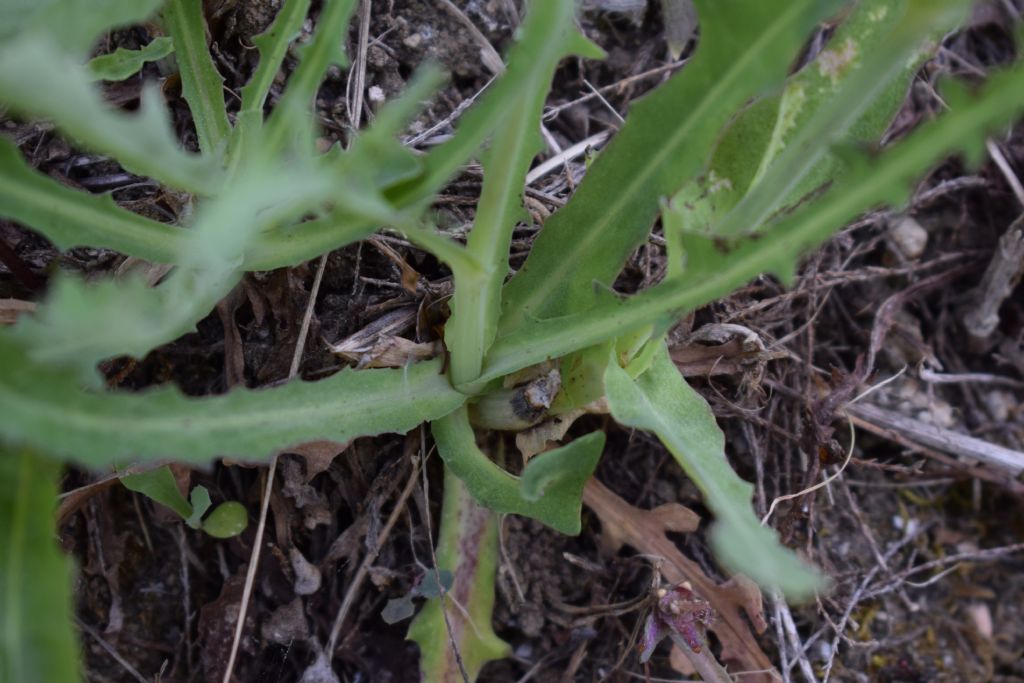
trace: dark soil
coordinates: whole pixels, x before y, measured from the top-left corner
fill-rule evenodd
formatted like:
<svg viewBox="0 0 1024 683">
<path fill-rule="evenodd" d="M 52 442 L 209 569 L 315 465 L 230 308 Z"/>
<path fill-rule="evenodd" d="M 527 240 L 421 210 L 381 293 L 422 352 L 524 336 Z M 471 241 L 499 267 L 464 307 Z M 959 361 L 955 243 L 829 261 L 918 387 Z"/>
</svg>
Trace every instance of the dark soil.
<svg viewBox="0 0 1024 683">
<path fill-rule="evenodd" d="M 1004 172 L 990 161 L 971 171 L 953 158 L 925 178 L 906 214 L 872 213 L 806 258 L 792 290 L 764 277 L 686 320 L 686 329 L 725 323 L 744 326 L 776 354 L 769 360 L 687 373 L 720 418 L 732 465 L 757 488 L 755 507 L 763 515 L 775 498 L 811 487 L 838 470 L 850 448 L 850 424 L 821 407 L 831 400 L 842 402 L 907 368 L 865 400 L 874 405 L 1017 451 L 1024 451 L 1024 289 L 1006 299 L 996 333 L 985 344 L 971 344 L 962 319 L 1002 234 L 1022 211 Z M 786 607 L 765 597 L 767 628 L 756 640 L 787 680 L 901 682 L 1024 681 L 1024 485 L 1000 471 L 858 421 L 853 455 L 843 474 L 811 493 L 780 503 L 770 519 L 785 541 L 827 572 L 834 588 L 815 603 Z M 387 625 L 380 610 L 420 581 L 431 558 L 427 519 L 438 520 L 441 480 L 438 458 L 427 459 L 429 489 L 416 488 L 393 531 L 379 544 L 379 534 L 429 434 L 360 439 L 309 479 L 312 458 L 282 455 L 234 678 L 239 681 L 297 681 L 315 660 L 365 554 L 378 552 L 330 661 L 339 681 L 417 681 L 417 648 L 405 639 L 408 621 Z M 254 539 L 267 468 L 219 462 L 208 470 L 177 470 L 181 480 L 208 487 L 214 500 L 240 500 L 250 511 L 251 527 L 239 538 L 220 542 L 188 528 L 165 510 L 92 472 L 68 471 L 60 539 L 80 563 L 75 593 L 88 681 L 148 680 L 221 681 Z M 585 507 L 581 535 L 567 538 L 528 519 L 505 518 L 494 627 L 515 654 L 484 669 L 480 681 L 643 681 L 635 646 L 656 562 L 627 546 L 611 552 L 599 519 Z M 110 386 L 133 390 L 168 381 L 197 396 L 285 380 L 316 270 L 316 263 L 252 275 L 190 335 L 139 360 L 112 360 L 104 368 Z M 317 379 L 343 366 L 325 345 L 362 330 L 390 310 L 417 306 L 440 319 L 451 279 L 432 257 L 393 237 L 381 237 L 330 254 L 300 369 L 306 379 Z M 594 8 L 582 18 L 584 32 L 609 53 L 606 62 L 567 61 L 557 73 L 545 125 L 552 142 L 563 149 L 599 131 L 614 130 L 632 101 L 673 73 L 656 2 L 626 15 Z M 451 131 L 443 122 L 492 78 L 479 43 L 455 15 L 433 0 L 375 0 L 370 28 L 364 120 L 428 59 L 443 64 L 452 77 L 407 133 L 421 148 Z M 181 211 L 181 199 L 103 159 L 74 150 L 45 126 L 9 121 L 2 125 L 35 166 L 73 186 L 112 194 L 120 204 L 168 221 Z M 931 85 L 940 73 L 971 79 L 1012 57 L 1013 1 L 985 4 L 922 71 L 892 129 L 897 136 L 941 106 Z M 642 510 L 677 501 L 709 519 L 695 488 L 655 439 L 603 422 L 610 440 L 596 477 Z M 115 270 L 122 257 L 91 248 L 58 255 L 43 238 L 0 220 L 0 295 L 35 300 L 44 295 L 48 276 L 58 268 L 97 272 Z M 250 41 L 273 17 L 273 0 L 207 3 L 216 60 L 230 92 L 237 93 L 255 63 Z M 499 54 L 508 46 L 522 10 L 520 0 L 454 0 Z M 440 197 L 435 210 L 442 225 L 456 232 L 471 224 L 480 171 L 470 167 Z M 347 74 L 338 71 L 320 89 L 318 107 L 325 138 L 344 140 L 350 129 Z M 585 168 L 580 158 L 531 186 L 527 203 L 538 220 L 562 205 Z M 635 253 L 619 283 L 633 290 L 658 279 L 664 266 L 657 238 Z M 681 551 L 718 583 L 728 579 L 705 544 L 706 522 L 697 533 L 673 536 Z M 144 77 L 161 79 L 184 144 L 195 149 L 195 134 L 172 74 L 150 64 Z M 1024 128 L 994 140 L 1018 176 L 1024 176 Z M 680 680 L 664 644 L 652 658 L 651 680 Z M 138 78 L 108 89 L 111 100 L 131 108 L 143 82 Z M 114 33 L 109 47 L 146 43 L 147 27 Z M 513 266 L 521 263 L 536 227 L 517 231 Z M 918 250 L 899 246 L 908 230 L 928 241 Z M 412 288 L 398 264 L 419 274 Z M 678 350 L 694 349 L 681 329 Z M 354 27 L 347 53 L 357 55 Z"/>
</svg>

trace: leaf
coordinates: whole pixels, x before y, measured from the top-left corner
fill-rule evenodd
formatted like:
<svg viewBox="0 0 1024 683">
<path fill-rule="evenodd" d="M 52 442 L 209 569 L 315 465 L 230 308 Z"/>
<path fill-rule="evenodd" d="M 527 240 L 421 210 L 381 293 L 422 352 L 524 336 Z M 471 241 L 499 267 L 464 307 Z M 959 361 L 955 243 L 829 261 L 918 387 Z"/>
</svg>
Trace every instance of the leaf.
<svg viewBox="0 0 1024 683">
<path fill-rule="evenodd" d="M 354 0 L 327 0 L 322 8 L 312 40 L 299 49 L 300 60 L 299 64 L 287 82 L 285 92 L 267 122 L 264 142 L 272 149 L 276 150 L 296 144 L 298 149 L 308 152 L 312 151 L 313 142 L 310 115 L 314 99 L 329 65 L 348 66 L 343 50 L 345 41 L 339 39 L 346 31 L 355 4 Z"/>
<path fill-rule="evenodd" d="M 221 184 L 222 172 L 214 159 L 203 158 L 183 151 L 172 131 L 166 109 L 159 102 L 160 96 L 154 85 L 144 88 L 138 113 L 128 114 L 112 109 L 92 84 L 92 76 L 87 68 L 61 53 L 60 47 L 52 41 L 30 34 L 0 45 L 0 103 L 25 116 L 51 119 L 69 137 L 91 150 L 114 157 L 129 171 L 155 179 L 168 185 L 201 195 L 214 194 Z"/>
<path fill-rule="evenodd" d="M 96 378 L 95 364 L 105 359 L 126 354 L 141 359 L 152 349 L 194 330 L 196 325 L 237 282 L 238 278 L 232 272 L 217 278 L 179 269 L 158 287 L 151 287 L 142 275 L 130 275 L 121 279 L 107 278 L 88 284 L 67 275 L 57 277 L 44 304 L 32 315 L 22 316 L 10 333 L 19 340 L 35 362 L 72 368 L 83 382 L 92 383 Z"/>
<path fill-rule="evenodd" d="M 397 175 L 419 168 L 419 163 L 409 150 L 400 145 L 396 139 L 399 132 L 422 106 L 422 102 L 440 81 L 440 73 L 435 69 L 426 68 L 418 72 L 401 96 L 384 107 L 369 128 L 360 132 L 348 151 L 325 163 L 337 177 L 336 186 L 346 187 L 347 191 L 334 197 L 335 207 L 323 216 L 291 227 L 269 231 L 260 235 L 247 253 L 244 267 L 249 270 L 266 270 L 298 263 L 366 237 L 385 223 L 407 231 L 421 211 L 417 207 L 396 206 L 383 198 L 381 192 Z M 435 234 L 431 249 L 439 258 L 452 260 L 466 250 L 446 237 Z"/>
<path fill-rule="evenodd" d="M 121 476 L 120 481 L 128 489 L 145 495 L 156 502 L 169 508 L 184 519 L 189 520 L 193 514 L 193 506 L 184 497 L 178 487 L 176 479 L 168 466 L 164 465 L 155 469 L 143 472 Z M 197 516 L 201 517 L 202 513 Z"/>
<path fill-rule="evenodd" d="M 258 232 L 277 221 L 301 214 L 308 205 L 327 200 L 334 192 L 332 175 L 314 167 L 292 166 L 283 178 L 273 174 L 258 150 L 248 155 L 248 162 L 221 192 L 198 208 L 193 226 L 184 235 L 175 261 L 180 267 L 157 287 L 150 287 L 142 278 L 108 279 L 89 284 L 67 277 L 58 280 L 45 305 L 40 307 L 34 316 L 25 316 L 13 331 L 36 361 L 71 366 L 85 381 L 95 377 L 94 366 L 99 360 L 125 354 L 141 357 L 154 348 L 188 333 L 238 281 L 237 269 L 250 242 Z"/>
<path fill-rule="evenodd" d="M 245 138 L 262 128 L 266 98 L 293 40 L 300 35 L 301 29 L 310 5 L 310 0 L 286 0 L 266 31 L 252 39 L 260 54 L 258 65 L 252 76 L 241 92 L 242 103 L 240 108 L 230 144 L 232 161 L 238 159 L 234 154 Z"/>
<path fill-rule="evenodd" d="M 756 239 L 742 239 L 726 245 L 687 235 L 687 272 L 624 300 L 606 292 L 592 309 L 557 318 L 530 322 L 514 333 L 498 339 L 489 352 L 481 379 L 492 379 L 569 352 L 594 345 L 667 315 L 678 316 L 725 295 L 762 272 L 773 272 L 785 280 L 792 275 L 797 257 L 869 208 L 885 204 L 898 207 L 906 200 L 912 183 L 946 155 L 961 149 L 977 160 L 986 134 L 1024 110 L 1024 102 L 1017 95 L 1024 87 L 1024 68 L 1017 66 L 991 76 L 986 86 L 974 96 L 952 83 L 946 90 L 951 111 L 923 126 L 875 158 L 849 149 L 842 152 L 848 171 L 821 197 L 772 224 Z"/>
<path fill-rule="evenodd" d="M 719 131 L 744 101 L 783 80 L 790 62 L 811 29 L 837 3 L 805 0 L 764 0 L 754 3 L 731 0 L 704 0 L 697 3 L 701 29 L 700 43 L 690 63 L 669 81 L 634 105 L 626 124 L 596 160 L 570 202 L 547 221 L 523 267 L 506 287 L 499 335 L 507 335 L 525 321 L 558 316 L 587 307 L 594 302 L 594 283 L 611 284 L 629 253 L 644 240 L 657 214 L 659 199 L 673 193 L 705 165 Z"/>
<path fill-rule="evenodd" d="M 205 487 L 200 485 L 193 488 L 190 494 L 189 501 L 193 512 L 185 520 L 186 524 L 193 529 L 200 529 L 203 525 L 202 518 L 211 506 L 211 499 L 208 491 Z"/>
<path fill-rule="evenodd" d="M 589 57 L 602 57 L 603 52 L 583 37 L 573 23 L 573 2 L 558 0 L 533 4 L 522 30 L 525 36 L 558 28 L 555 36 L 534 53 L 528 63 L 532 68 L 518 77 L 518 97 L 509 100 L 483 159 L 484 183 L 466 248 L 482 263 L 483 268 L 472 274 L 455 272 L 455 290 L 452 301 L 452 315 L 445 327 L 445 340 L 451 352 L 451 375 L 456 386 L 471 382 L 479 375 L 484 355 L 495 337 L 501 304 L 501 289 L 509 271 L 508 256 L 513 230 L 517 221 L 527 216 L 521 200 L 526 174 L 533 159 L 543 146 L 538 125 L 553 73 L 560 60 L 573 52 Z"/>
<path fill-rule="evenodd" d="M 527 480 L 526 492 L 536 497 L 532 501 L 523 494 L 523 480 L 508 473 L 491 460 L 477 447 L 466 409 L 459 409 L 432 423 L 432 431 L 440 454 L 448 469 L 463 482 L 471 495 L 482 504 L 497 512 L 518 514 L 536 519 L 565 534 L 576 535 L 580 530 L 580 500 L 583 486 L 595 468 L 604 445 L 604 432 L 594 432 L 563 447 L 536 457 L 528 464 L 522 478 Z"/>
<path fill-rule="evenodd" d="M 234 537 L 242 533 L 248 525 L 248 514 L 246 508 L 240 503 L 236 501 L 228 501 L 217 506 L 202 523 L 202 528 L 204 532 L 213 537 L 222 539 Z"/>
<path fill-rule="evenodd" d="M 818 58 L 813 68 L 804 70 L 784 96 L 783 103 L 795 111 L 784 111 L 749 191 L 714 230 L 715 235 L 732 236 L 750 232 L 759 226 L 785 201 L 796 201 L 800 195 L 811 191 L 841 170 L 841 160 L 826 158 L 829 150 L 860 123 L 860 134 L 873 133 L 872 137 L 880 136 L 888 122 L 873 120 L 870 105 L 888 100 L 889 111 L 894 112 L 903 98 L 903 88 L 892 91 L 891 84 L 899 77 L 908 78 L 920 61 L 919 49 L 923 41 L 953 28 L 963 19 L 970 5 L 966 0 L 906 0 L 900 3 L 879 3 L 857 17 L 850 33 L 840 36 L 840 44 L 833 43 Z M 864 140 L 863 136 L 854 136 L 847 144 Z M 809 106 L 797 106 L 794 101 L 806 100 Z M 880 25 L 888 31 L 871 31 Z"/>
<path fill-rule="evenodd" d="M 454 576 L 451 571 L 441 569 L 437 571 L 427 571 L 424 576 L 420 584 L 413 589 L 413 594 L 431 599 L 440 598 L 442 590 L 447 591 L 451 590 L 454 584 Z"/>
<path fill-rule="evenodd" d="M 391 625 L 412 617 L 415 612 L 415 605 L 410 595 L 406 595 L 399 598 L 391 599 L 390 598 L 381 612 L 381 617 L 387 624 Z"/>
<path fill-rule="evenodd" d="M 361 436 L 407 431 L 424 421 L 439 418 L 460 406 L 466 397 L 450 387 L 436 360 L 401 369 L 345 371 L 318 382 L 293 381 L 277 388 L 256 390 L 237 389 L 225 395 L 190 399 L 171 387 L 136 393 L 98 393 L 82 391 L 73 378 L 60 368 L 32 363 L 7 334 L 0 334 L 0 436 L 9 441 L 30 443 L 57 456 L 92 467 L 135 461 L 142 462 L 166 458 L 189 463 L 206 463 L 219 456 L 253 460 L 265 458 L 286 447 L 316 439 L 344 441 Z"/>
<path fill-rule="evenodd" d="M 57 503 L 56 483 L 60 468 L 54 463 L 23 451 L 5 450 L 0 453 L 0 545 L 3 550 L 0 563 L 0 680 L 23 683 L 75 682 L 80 680 L 78 647 L 71 626 L 71 563 L 59 550 L 55 541 L 53 521 Z"/>
<path fill-rule="evenodd" d="M 62 250 L 85 245 L 110 249 L 159 263 L 173 263 L 182 249 L 186 235 L 181 228 L 157 222 L 118 207 L 109 194 L 94 195 L 72 189 L 29 167 L 22 158 L 13 142 L 0 135 L 0 216 L 18 221 L 42 234 Z"/>
<path fill-rule="evenodd" d="M 25 34 L 48 35 L 57 49 L 75 56 L 83 56 L 100 36 L 113 28 L 144 22 L 159 7 L 163 0 L 5 0 L 0 5 L 0 45 Z"/>
<path fill-rule="evenodd" d="M 523 499 L 530 502 L 537 502 L 547 496 L 565 495 L 566 490 L 572 492 L 574 504 L 577 495 L 581 495 L 582 487 L 595 468 L 604 444 L 604 432 L 593 432 L 562 447 L 538 454 L 531 458 L 522 472 L 519 487 Z"/>
<path fill-rule="evenodd" d="M 420 670 L 422 683 L 446 683 L 463 680 L 452 646 L 456 647 L 470 682 L 475 681 L 480 670 L 487 662 L 508 656 L 511 648 L 494 634 L 491 621 L 495 595 L 494 582 L 498 558 L 498 516 L 476 502 L 459 479 L 446 469 L 441 523 L 436 551 L 437 571 L 452 573 L 452 583 L 444 598 L 428 600 L 411 625 L 407 637 L 418 644 L 421 655 Z"/>
<path fill-rule="evenodd" d="M 720 138 L 708 170 L 682 188 L 671 200 L 671 209 L 663 213 L 666 240 L 671 244 L 678 230 L 721 233 L 718 223 L 759 181 L 787 184 L 797 189 L 775 192 L 767 212 L 798 202 L 800 198 L 836 177 L 843 169 L 837 158 L 830 154 L 830 141 L 841 140 L 873 147 L 879 140 L 904 100 L 909 83 L 929 51 L 921 48 L 926 36 L 937 34 L 948 27 L 936 27 L 917 13 L 910 28 L 892 29 L 897 23 L 906 22 L 908 0 L 862 0 L 855 5 L 816 57 L 787 80 L 782 92 L 758 100 L 741 111 Z M 800 156 L 800 167 L 766 177 L 779 155 L 793 143 L 815 145 Z M 843 88 L 853 75 L 867 66 L 878 69 L 870 85 L 871 92 Z M 890 61 L 867 59 L 880 48 L 902 52 Z M 809 139 L 801 133 L 808 126 L 828 132 Z M 827 126 L 814 119 L 821 114 L 829 117 Z M 893 30 L 900 34 L 898 43 L 892 39 Z M 671 226 L 671 218 L 679 219 L 679 226 Z M 842 97 L 842 106 L 836 107 L 834 100 Z M 670 270 L 679 262 L 670 258 Z M 756 226 L 748 225 L 743 230 L 752 232 Z M 842 120 L 837 120 L 836 112 L 842 112 Z"/>
<path fill-rule="evenodd" d="M 711 544 L 720 560 L 732 570 L 745 573 L 765 588 L 778 589 L 791 599 L 802 599 L 825 587 L 824 579 L 780 544 L 772 530 L 761 526 L 752 509 L 753 486 L 739 478 L 731 468 L 724 454 L 724 436 L 718 427 L 709 407 L 678 373 L 664 347 L 647 372 L 634 380 L 616 363 L 609 363 L 605 377 L 608 401 L 613 417 L 622 425 L 653 431 L 672 454 L 704 495 L 705 503 L 716 515 L 716 523 L 711 530 Z"/>
<path fill-rule="evenodd" d="M 170 37 L 163 36 L 155 38 L 141 49 L 133 50 L 119 47 L 112 53 L 99 56 L 89 61 L 87 66 L 92 75 L 97 80 L 114 81 L 122 81 L 138 73 L 146 63 L 160 60 L 174 51 L 174 43 Z"/>
<path fill-rule="evenodd" d="M 546 54 L 552 45 L 558 45 L 563 27 L 558 21 L 543 24 L 539 22 L 530 26 L 530 30 L 524 25 L 522 35 L 509 52 L 505 72 L 488 86 L 478 101 L 460 117 L 453 136 L 447 141 L 430 150 L 423 160 L 422 170 L 417 176 L 397 185 L 389 190 L 388 196 L 396 206 L 426 208 L 441 189 L 459 169 L 478 153 L 489 135 L 494 133 L 504 118 L 509 104 L 518 100 L 522 84 L 533 80 L 530 75 L 539 65 L 533 63 L 534 55 Z M 554 8 L 541 7 L 554 2 L 537 3 L 532 12 L 550 13 Z M 566 0 L 555 0 L 560 4 Z"/>
<path fill-rule="evenodd" d="M 223 92 L 223 81 L 214 64 L 206 43 L 206 28 L 201 0 L 169 0 L 164 10 L 164 16 L 175 45 L 175 53 L 181 77 L 183 94 L 189 106 L 199 139 L 200 149 L 207 155 L 215 156 L 229 135 L 231 128 L 227 117 Z"/>
</svg>

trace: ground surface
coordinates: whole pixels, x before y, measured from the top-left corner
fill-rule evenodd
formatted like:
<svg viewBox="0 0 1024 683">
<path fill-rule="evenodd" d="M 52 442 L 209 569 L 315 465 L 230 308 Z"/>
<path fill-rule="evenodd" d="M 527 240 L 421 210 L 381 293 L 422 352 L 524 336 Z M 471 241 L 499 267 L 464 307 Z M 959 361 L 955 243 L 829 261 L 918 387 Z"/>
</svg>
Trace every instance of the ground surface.
<svg viewBox="0 0 1024 683">
<path fill-rule="evenodd" d="M 769 350 L 756 362 L 737 363 L 734 341 L 714 364 L 694 361 L 698 346 L 681 331 L 675 359 L 712 405 L 725 432 L 732 464 L 757 487 L 756 508 L 763 514 L 775 497 L 797 492 L 836 472 L 849 446 L 849 425 L 818 409 L 828 397 L 849 396 L 907 368 L 863 403 L 1020 451 L 1024 446 L 1024 293 L 1020 288 L 1000 307 L 1001 323 L 988 343 L 973 345 L 961 322 L 1001 236 L 1022 210 L 1008 178 L 1024 172 L 1024 138 L 1019 131 L 994 141 L 1009 164 L 1006 172 L 990 161 L 970 174 L 953 159 L 925 179 L 907 216 L 872 213 L 805 260 L 797 286 L 787 291 L 769 279 L 758 280 L 686 322 L 694 330 L 713 323 L 746 326 Z M 765 600 L 766 630 L 752 640 L 789 680 L 882 681 L 1024 681 L 1024 508 L 1020 486 L 998 471 L 928 447 L 905 429 L 885 430 L 876 419 L 858 419 L 853 457 L 841 476 L 810 494 L 780 503 L 770 523 L 833 578 L 834 589 L 816 603 L 791 607 Z M 282 456 L 235 678 L 241 681 L 298 681 L 325 642 L 344 596 L 356 590 L 332 664 L 341 681 L 415 681 L 418 651 L 404 637 L 408 622 L 385 624 L 380 610 L 422 578 L 430 556 L 425 509 L 437 520 L 440 484 L 438 459 L 427 460 L 429 488 L 415 487 L 386 538 L 380 532 L 409 476 L 422 433 L 363 440 L 313 456 Z M 69 472 L 60 538 L 80 562 L 77 611 L 90 681 L 151 680 L 220 681 L 256 528 L 229 542 L 211 540 L 119 486 L 97 485 L 98 473 Z M 529 520 L 506 518 L 494 629 L 513 647 L 513 658 L 486 667 L 480 681 L 629 681 L 644 677 L 633 646 L 651 582 L 653 558 L 614 542 L 615 531 L 585 507 L 581 536 L 566 538 Z M 315 272 L 314 265 L 253 275 L 191 334 L 138 362 L 112 361 L 104 369 L 111 385 L 129 390 L 171 380 L 194 395 L 272 384 L 286 377 Z M 366 116 L 379 95 L 390 99 L 424 59 L 440 61 L 453 77 L 408 133 L 422 147 L 450 129 L 442 122 L 489 81 L 487 49 L 505 49 L 518 22 L 519 0 L 456 0 L 457 13 L 432 0 L 375 0 L 368 35 Z M 617 125 L 632 101 L 680 67 L 669 60 L 660 13 L 640 3 L 632 15 L 592 10 L 583 17 L 585 31 L 610 54 L 605 63 L 568 61 L 558 72 L 545 125 L 552 146 L 564 148 Z M 324 345 L 356 333 L 388 311 L 419 306 L 432 311 L 451 286 L 434 259 L 391 237 L 339 249 L 328 259 L 301 368 L 306 379 L 321 377 L 342 365 Z M 39 125 L 9 122 L 5 128 L 35 165 L 75 186 L 112 193 L 119 203 L 169 220 L 180 210 L 176 198 L 96 157 L 80 153 Z M 608 423 L 609 443 L 596 477 L 631 505 L 646 510 L 668 502 L 683 503 L 707 519 L 698 494 L 656 440 Z M 1012 55 L 1012 1 L 980 9 L 971 28 L 949 38 L 915 84 L 892 130 L 896 135 L 941 106 L 929 85 L 941 71 L 972 79 Z M 55 264 L 92 273 L 118 267 L 118 255 L 84 248 L 59 257 L 45 241 L 10 223 L 0 223 L 0 295 L 36 300 Z M 218 65 L 234 93 L 253 66 L 249 39 L 267 24 L 273 4 L 208 2 Z M 240 500 L 256 520 L 267 469 L 221 463 L 209 470 L 178 473 L 210 488 L 215 500 Z M 538 220 L 561 205 L 584 170 L 579 158 L 530 185 L 528 205 Z M 470 224 L 481 175 L 470 168 L 438 199 L 441 224 L 456 231 Z M 321 89 L 319 107 L 325 138 L 343 138 L 350 123 L 347 77 L 339 73 Z M 620 284 L 635 289 L 659 277 L 663 263 L 656 239 L 635 253 Z M 695 533 L 670 535 L 684 555 L 717 583 L 726 579 L 706 547 L 704 525 Z M 185 145 L 195 147 L 194 133 L 173 76 L 148 68 L 146 77 L 161 78 Z M 680 680 L 665 644 L 652 659 L 651 680 Z M 137 78 L 109 89 L 111 100 L 132 107 L 141 85 Z M 116 33 L 112 44 L 135 46 L 147 38 L 143 28 Z M 516 235 L 514 266 L 520 263 L 535 229 L 524 227 Z M 368 552 L 379 552 L 364 583 L 353 579 Z M 403 267 L 420 274 L 416 287 L 403 286 Z"/>
</svg>

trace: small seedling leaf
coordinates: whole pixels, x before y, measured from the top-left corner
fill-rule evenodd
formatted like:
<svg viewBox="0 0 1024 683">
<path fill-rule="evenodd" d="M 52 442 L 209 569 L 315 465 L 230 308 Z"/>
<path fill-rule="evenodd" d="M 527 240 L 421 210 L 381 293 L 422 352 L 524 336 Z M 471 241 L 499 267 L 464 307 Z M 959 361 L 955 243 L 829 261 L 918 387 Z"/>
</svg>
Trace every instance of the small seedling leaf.
<svg viewBox="0 0 1024 683">
<path fill-rule="evenodd" d="M 156 502 L 172 510 L 184 519 L 188 520 L 194 513 L 193 505 L 188 502 L 182 494 L 175 478 L 169 467 L 165 465 L 152 470 L 133 474 L 124 475 L 120 477 L 121 483 L 130 490 L 141 493 Z"/>
<path fill-rule="evenodd" d="M 236 501 L 227 501 L 217 506 L 202 523 L 202 528 L 204 532 L 213 537 L 222 539 L 234 537 L 243 532 L 247 526 L 248 520 L 248 514 L 246 508 L 240 503 Z"/>
<path fill-rule="evenodd" d="M 414 595 L 421 596 L 430 599 L 440 598 L 442 586 L 445 591 L 450 590 L 454 583 L 454 577 L 451 571 L 444 569 L 440 569 L 437 571 L 427 571 L 419 585 L 410 592 Z"/>
<path fill-rule="evenodd" d="M 208 490 L 203 486 L 200 485 L 193 488 L 190 494 L 190 501 L 192 509 L 192 513 L 185 520 L 187 525 L 194 529 L 198 529 L 203 526 L 202 519 L 211 506 L 211 499 Z"/>
<path fill-rule="evenodd" d="M 387 602 L 381 613 L 381 618 L 388 624 L 394 624 L 412 617 L 415 612 L 415 605 L 410 595 L 406 595 L 399 598 L 391 599 Z"/>
</svg>

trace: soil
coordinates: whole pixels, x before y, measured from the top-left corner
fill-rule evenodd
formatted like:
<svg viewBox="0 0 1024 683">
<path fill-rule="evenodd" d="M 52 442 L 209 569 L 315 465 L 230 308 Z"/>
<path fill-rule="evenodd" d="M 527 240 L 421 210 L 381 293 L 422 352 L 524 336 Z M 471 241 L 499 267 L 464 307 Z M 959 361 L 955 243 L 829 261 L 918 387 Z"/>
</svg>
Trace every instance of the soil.
<svg viewBox="0 0 1024 683">
<path fill-rule="evenodd" d="M 1022 211 L 1006 173 L 990 160 L 973 170 L 952 158 L 923 180 L 907 213 L 869 213 L 804 260 L 794 288 L 763 277 L 687 319 L 688 330 L 722 323 L 744 326 L 778 355 L 687 373 L 719 417 L 733 467 L 756 486 L 755 508 L 763 515 L 777 497 L 801 491 L 838 472 L 857 433 L 849 464 L 825 486 L 778 504 L 770 518 L 785 542 L 826 571 L 834 585 L 814 603 L 788 606 L 765 597 L 766 627 L 754 640 L 786 679 L 897 683 L 1024 681 L 1024 485 L 997 470 L 860 421 L 854 426 L 821 405 L 846 401 L 873 384 L 872 405 L 1016 451 L 1024 450 L 1024 290 L 1020 287 L 1001 305 L 999 326 L 987 341 L 973 343 L 962 322 L 1002 235 Z M 347 447 L 282 456 L 234 679 L 246 681 L 329 681 L 313 667 L 365 554 L 377 552 L 330 661 L 337 681 L 417 681 L 417 648 L 404 638 L 409 621 L 388 624 L 380 615 L 388 600 L 405 596 L 425 575 L 438 514 L 442 475 L 437 457 L 426 460 L 428 488 L 416 487 L 391 534 L 377 541 L 428 434 L 359 439 Z M 180 481 L 207 486 L 214 500 L 239 500 L 250 510 L 250 528 L 238 538 L 218 541 L 186 527 L 165 510 L 92 472 L 68 471 L 60 540 L 77 561 L 76 607 L 88 681 L 160 680 L 221 681 L 256 530 L 267 468 L 219 462 L 207 470 L 176 469 Z M 505 518 L 494 625 L 514 655 L 485 667 L 479 681 L 613 681 L 685 679 L 664 643 L 646 671 L 636 655 L 637 628 L 646 615 L 656 560 L 626 544 L 618 548 L 596 514 L 584 507 L 582 534 L 568 538 L 526 518 Z M 286 378 L 316 269 L 314 263 L 250 276 L 193 333 L 138 360 L 116 359 L 103 366 L 110 387 L 132 390 L 170 381 L 194 396 L 273 384 Z M 614 131 L 634 100 L 681 67 L 670 58 L 658 3 L 590 3 L 581 26 L 610 56 L 603 62 L 569 60 L 557 71 L 545 124 L 551 145 L 565 148 L 600 131 Z M 407 132 L 420 148 L 451 131 L 443 122 L 491 80 L 485 47 L 443 3 L 424 0 L 374 0 L 370 25 L 364 121 L 429 59 L 449 69 L 450 79 Z M 381 237 L 330 254 L 300 369 L 307 380 L 335 372 L 342 364 L 325 345 L 354 334 L 392 310 L 440 309 L 451 278 L 434 259 L 396 238 Z M 696 490 L 654 438 L 590 417 L 610 438 L 596 477 L 636 509 L 682 502 L 704 519 L 697 532 L 670 535 L 683 554 L 717 584 L 730 578 L 714 561 L 705 534 L 710 517 Z M 41 124 L 7 121 L 2 125 L 33 165 L 75 187 L 112 194 L 122 206 L 170 221 L 182 210 L 180 198 L 104 159 L 77 151 Z M 890 132 L 896 137 L 942 106 L 931 86 L 939 74 L 971 79 L 1013 58 L 1014 1 L 984 4 L 922 70 Z M 94 274 L 118 268 L 121 256 L 94 248 L 58 254 L 41 236 L 0 220 L 0 296 L 37 300 L 58 267 Z M 279 3 L 272 0 L 206 2 L 214 53 L 229 92 L 237 93 L 255 64 L 250 38 L 266 27 Z M 510 44 L 523 9 L 521 0 L 453 0 L 498 54 Z M 471 167 L 448 187 L 434 208 L 442 225 L 456 234 L 471 223 L 481 174 Z M 326 140 L 344 140 L 350 131 L 347 74 L 336 70 L 318 93 L 318 111 Z M 562 205 L 585 170 L 581 158 L 530 186 L 527 205 L 538 220 Z M 662 249 L 654 239 L 632 256 L 618 285 L 638 289 L 664 272 Z M 150 64 L 142 76 L 161 80 L 184 145 L 196 148 L 195 132 L 172 73 Z M 1024 177 L 1024 127 L 994 140 L 1014 173 Z M 119 30 L 102 49 L 146 43 L 151 26 Z M 108 89 L 111 101 L 133 107 L 143 80 L 136 78 Z M 512 266 L 519 265 L 537 228 L 520 226 Z M 694 349 L 682 329 L 676 351 Z M 352 28 L 348 53 L 356 55 L 357 29 Z M 420 279 L 409 287 L 408 268 Z"/>
</svg>

